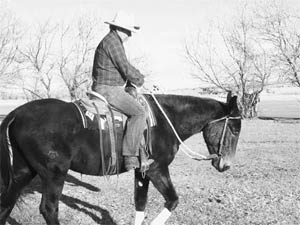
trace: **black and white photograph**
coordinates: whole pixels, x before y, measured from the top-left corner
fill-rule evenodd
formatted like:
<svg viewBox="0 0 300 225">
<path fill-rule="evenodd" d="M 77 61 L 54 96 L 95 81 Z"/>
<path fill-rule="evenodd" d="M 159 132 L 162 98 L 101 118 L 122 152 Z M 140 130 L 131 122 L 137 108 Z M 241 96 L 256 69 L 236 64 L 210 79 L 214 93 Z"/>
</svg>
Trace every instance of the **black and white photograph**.
<svg viewBox="0 0 300 225">
<path fill-rule="evenodd" d="M 0 0 L 0 225 L 230 225 L 300 225 L 300 0 L 49 0 Z"/>
</svg>

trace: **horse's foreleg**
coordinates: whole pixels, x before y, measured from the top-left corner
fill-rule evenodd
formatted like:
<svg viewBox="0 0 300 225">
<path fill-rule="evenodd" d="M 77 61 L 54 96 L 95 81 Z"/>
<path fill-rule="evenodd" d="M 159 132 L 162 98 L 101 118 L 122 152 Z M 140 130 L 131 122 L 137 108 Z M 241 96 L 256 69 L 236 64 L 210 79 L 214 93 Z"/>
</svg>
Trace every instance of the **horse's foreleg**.
<svg viewBox="0 0 300 225">
<path fill-rule="evenodd" d="M 147 197 L 149 185 L 149 179 L 147 176 L 143 178 L 141 173 L 140 172 L 136 170 L 135 173 L 135 181 L 134 196 L 136 212 L 135 221 L 135 225 L 141 225 L 144 220 L 144 212 L 146 205 L 147 201 Z"/>
<path fill-rule="evenodd" d="M 168 168 L 167 166 L 166 168 L 162 168 L 157 171 L 157 170 L 154 171 L 150 173 L 149 174 L 150 179 L 153 184 L 157 189 L 163 196 L 166 201 L 164 207 L 165 205 L 165 207 L 159 215 L 152 221 L 151 225 L 160 225 L 164 224 L 171 215 L 171 211 L 172 211 L 177 207 L 178 201 L 178 196 L 171 181 Z"/>
</svg>

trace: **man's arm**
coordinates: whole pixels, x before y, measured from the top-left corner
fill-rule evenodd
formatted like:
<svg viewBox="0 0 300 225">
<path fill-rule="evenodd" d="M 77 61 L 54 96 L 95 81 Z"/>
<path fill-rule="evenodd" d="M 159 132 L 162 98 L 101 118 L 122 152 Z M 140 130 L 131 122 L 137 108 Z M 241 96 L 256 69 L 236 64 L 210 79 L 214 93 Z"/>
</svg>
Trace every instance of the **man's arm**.
<svg viewBox="0 0 300 225">
<path fill-rule="evenodd" d="M 144 80 L 144 75 L 141 74 L 139 70 L 138 70 L 133 66 L 129 63 L 125 53 L 124 47 L 119 43 L 112 43 L 109 49 L 109 53 L 113 63 L 121 74 L 124 76 L 131 82 L 139 87 L 143 86 Z"/>
</svg>

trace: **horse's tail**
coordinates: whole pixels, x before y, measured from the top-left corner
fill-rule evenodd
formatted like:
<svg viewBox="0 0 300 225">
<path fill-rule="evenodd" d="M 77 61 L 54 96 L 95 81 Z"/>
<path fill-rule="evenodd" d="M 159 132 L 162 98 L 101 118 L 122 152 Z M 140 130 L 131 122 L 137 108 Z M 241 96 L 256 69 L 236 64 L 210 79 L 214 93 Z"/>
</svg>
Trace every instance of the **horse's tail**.
<svg viewBox="0 0 300 225">
<path fill-rule="evenodd" d="M 3 185 L 3 187 L 1 183 L 1 193 L 8 191 L 13 181 L 13 166 L 12 149 L 9 137 L 9 128 L 13 121 L 14 121 L 15 115 L 15 111 L 13 111 L 9 114 L 8 114 L 2 122 L 0 126 L 0 161 L 0 172 Z"/>
</svg>

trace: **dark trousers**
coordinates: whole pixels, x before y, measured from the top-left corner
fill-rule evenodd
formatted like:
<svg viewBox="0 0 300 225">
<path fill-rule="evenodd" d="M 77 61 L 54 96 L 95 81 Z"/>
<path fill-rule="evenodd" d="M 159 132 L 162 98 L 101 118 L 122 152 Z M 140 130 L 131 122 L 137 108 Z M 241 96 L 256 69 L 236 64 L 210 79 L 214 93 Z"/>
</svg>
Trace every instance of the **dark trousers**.
<svg viewBox="0 0 300 225">
<path fill-rule="evenodd" d="M 128 116 L 127 129 L 124 137 L 123 144 L 123 156 L 139 156 L 139 148 L 144 130 L 146 127 L 146 113 L 144 109 L 132 96 L 125 92 L 124 87 L 120 86 L 97 85 L 93 84 L 92 90 L 104 96 L 109 103 L 114 107 L 122 112 Z"/>
</svg>

